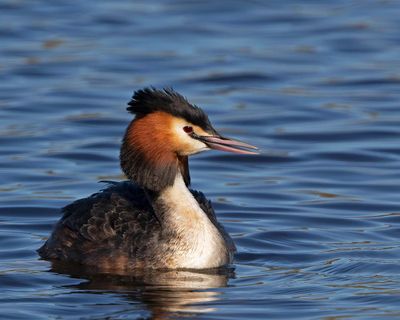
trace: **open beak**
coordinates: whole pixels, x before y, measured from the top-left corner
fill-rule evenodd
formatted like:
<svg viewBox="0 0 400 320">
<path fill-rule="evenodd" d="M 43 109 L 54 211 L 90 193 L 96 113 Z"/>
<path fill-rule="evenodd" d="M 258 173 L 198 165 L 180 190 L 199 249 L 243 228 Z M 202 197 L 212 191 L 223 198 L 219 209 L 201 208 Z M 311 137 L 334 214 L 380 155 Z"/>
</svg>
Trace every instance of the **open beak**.
<svg viewBox="0 0 400 320">
<path fill-rule="evenodd" d="M 258 148 L 252 145 L 236 140 L 214 135 L 215 136 L 197 136 L 196 138 L 201 141 L 205 143 L 208 147 L 212 149 L 230 152 L 241 154 L 259 154 L 259 152 L 251 150 L 258 150 Z"/>
</svg>

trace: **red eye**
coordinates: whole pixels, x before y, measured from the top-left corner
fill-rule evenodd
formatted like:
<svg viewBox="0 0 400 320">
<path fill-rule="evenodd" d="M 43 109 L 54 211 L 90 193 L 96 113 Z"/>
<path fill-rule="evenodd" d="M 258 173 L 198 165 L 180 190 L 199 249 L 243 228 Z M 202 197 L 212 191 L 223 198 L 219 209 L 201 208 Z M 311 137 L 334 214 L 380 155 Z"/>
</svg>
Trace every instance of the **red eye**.
<svg viewBox="0 0 400 320">
<path fill-rule="evenodd" d="M 183 127 L 183 130 L 187 133 L 192 133 L 193 132 L 193 128 L 190 126 L 187 126 Z"/>
</svg>

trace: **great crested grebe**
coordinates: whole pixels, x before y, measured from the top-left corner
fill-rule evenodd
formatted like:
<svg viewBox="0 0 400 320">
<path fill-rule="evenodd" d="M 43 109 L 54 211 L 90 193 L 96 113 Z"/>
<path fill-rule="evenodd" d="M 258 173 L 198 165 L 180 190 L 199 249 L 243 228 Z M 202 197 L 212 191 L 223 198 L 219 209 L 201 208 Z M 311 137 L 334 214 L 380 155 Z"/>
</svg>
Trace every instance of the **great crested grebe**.
<svg viewBox="0 0 400 320">
<path fill-rule="evenodd" d="M 243 154 L 256 154 L 256 147 L 239 141 L 222 137 L 212 126 L 206 114 L 199 108 L 191 104 L 183 97 L 171 89 L 158 90 L 153 88 L 147 88 L 135 92 L 127 110 L 135 115 L 128 127 L 123 138 L 120 156 L 121 168 L 130 181 L 118 182 L 111 182 L 107 188 L 87 198 L 78 200 L 62 209 L 63 216 L 56 225 L 50 237 L 38 251 L 42 258 L 74 262 L 103 269 L 128 270 L 139 268 L 166 269 L 198 269 L 219 267 L 231 263 L 236 248 L 229 235 L 218 222 L 211 204 L 202 193 L 188 189 L 190 182 L 188 156 L 205 150 L 214 149 Z"/>
</svg>

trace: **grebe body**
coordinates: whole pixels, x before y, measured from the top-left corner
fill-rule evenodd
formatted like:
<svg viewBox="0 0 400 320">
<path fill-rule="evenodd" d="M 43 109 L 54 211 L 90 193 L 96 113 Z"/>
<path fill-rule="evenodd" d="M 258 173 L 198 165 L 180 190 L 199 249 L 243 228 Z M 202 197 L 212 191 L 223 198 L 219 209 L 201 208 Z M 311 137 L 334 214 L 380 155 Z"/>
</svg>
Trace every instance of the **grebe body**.
<svg viewBox="0 0 400 320">
<path fill-rule="evenodd" d="M 216 149 L 245 154 L 254 154 L 256 148 L 248 144 L 220 136 L 211 125 L 205 113 L 173 90 L 142 89 L 135 93 L 127 109 L 137 116 L 127 128 L 122 144 L 120 157 L 122 170 L 130 180 L 121 182 L 109 182 L 105 189 L 87 198 L 78 200 L 63 208 L 63 216 L 56 225 L 50 237 L 38 251 L 42 258 L 54 260 L 69 261 L 105 270 L 129 270 L 141 268 L 162 269 L 201 269 L 218 267 L 231 263 L 235 249 L 234 243 L 217 219 L 211 204 L 202 193 L 189 189 L 190 181 L 188 156 L 205 150 Z"/>
</svg>

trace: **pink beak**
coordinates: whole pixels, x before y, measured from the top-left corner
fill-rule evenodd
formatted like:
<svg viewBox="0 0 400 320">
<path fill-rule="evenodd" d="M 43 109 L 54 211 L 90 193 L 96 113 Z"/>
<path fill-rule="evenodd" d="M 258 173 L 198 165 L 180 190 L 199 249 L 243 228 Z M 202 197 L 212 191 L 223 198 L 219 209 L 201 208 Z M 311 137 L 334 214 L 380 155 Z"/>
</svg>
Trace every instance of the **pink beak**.
<svg viewBox="0 0 400 320">
<path fill-rule="evenodd" d="M 212 149 L 230 152 L 241 154 L 259 154 L 259 152 L 250 150 L 258 150 L 258 148 L 254 146 L 240 141 L 219 136 L 199 136 L 199 140 L 203 141 L 206 145 Z"/>
</svg>

